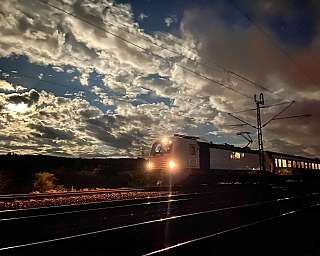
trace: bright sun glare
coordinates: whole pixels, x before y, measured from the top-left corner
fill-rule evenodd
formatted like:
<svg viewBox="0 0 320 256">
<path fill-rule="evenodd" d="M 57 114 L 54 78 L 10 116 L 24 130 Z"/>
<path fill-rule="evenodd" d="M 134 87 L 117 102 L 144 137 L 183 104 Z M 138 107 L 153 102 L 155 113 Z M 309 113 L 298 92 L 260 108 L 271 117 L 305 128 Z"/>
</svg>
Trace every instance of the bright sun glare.
<svg viewBox="0 0 320 256">
<path fill-rule="evenodd" d="M 7 108 L 9 111 L 22 113 L 26 111 L 27 111 L 28 107 L 28 105 L 22 102 L 22 103 L 15 104 L 13 103 L 9 103 L 7 106 Z"/>
</svg>

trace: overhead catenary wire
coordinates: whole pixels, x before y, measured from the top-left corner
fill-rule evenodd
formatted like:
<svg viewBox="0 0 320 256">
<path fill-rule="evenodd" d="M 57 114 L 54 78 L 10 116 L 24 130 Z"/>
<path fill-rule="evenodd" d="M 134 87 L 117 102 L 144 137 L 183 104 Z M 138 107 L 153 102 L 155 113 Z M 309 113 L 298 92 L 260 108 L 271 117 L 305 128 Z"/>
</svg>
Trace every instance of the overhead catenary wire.
<svg viewBox="0 0 320 256">
<path fill-rule="evenodd" d="M 292 62 L 298 72 L 302 74 L 308 80 L 314 85 L 317 85 L 318 83 L 314 81 L 312 77 L 305 72 L 305 68 L 298 64 L 294 58 L 291 55 L 288 50 L 284 47 L 278 42 L 273 39 L 271 34 L 266 31 L 255 19 L 246 12 L 241 9 L 234 1 L 235 0 L 228 0 L 231 6 L 232 6 L 254 26 L 258 31 L 262 34 L 270 41 L 274 48 L 278 49 L 288 60 Z"/>
<path fill-rule="evenodd" d="M 289 116 L 281 117 L 273 118 L 273 120 L 281 120 L 285 119 L 300 118 L 304 118 L 313 116 L 310 114 L 300 114 L 302 115 L 297 115 Z"/>
<path fill-rule="evenodd" d="M 270 122 L 274 120 L 288 109 L 296 102 L 294 101 L 293 101 L 288 104 L 288 105 L 275 115 L 262 125 L 262 127 L 264 127 L 270 123 Z"/>
<path fill-rule="evenodd" d="M 193 70 L 178 63 L 175 63 L 145 48 L 123 37 L 104 28 L 97 25 L 96 24 L 73 13 L 65 10 L 57 6 L 43 0 L 37 0 L 37 1 L 63 13 L 73 17 L 98 29 L 119 39 L 143 51 L 145 54 L 153 56 L 161 59 L 170 64 L 174 64 L 187 71 L 205 80 L 210 81 L 210 82 L 221 86 L 237 94 L 247 98 L 251 100 L 251 96 L 248 95 L 229 86 L 228 86 L 221 82 L 212 78 L 208 77 L 204 75 L 199 72 Z"/>
<path fill-rule="evenodd" d="M 282 102 L 270 105 L 260 106 L 260 108 L 269 108 L 282 105 L 287 104 L 288 104 L 292 101 L 286 101 Z M 258 109 L 256 108 L 252 108 L 250 109 L 242 110 L 235 112 L 231 113 L 234 114 L 243 113 L 245 112 L 254 111 Z"/>
<path fill-rule="evenodd" d="M 22 77 L 33 80 L 42 82 L 48 84 L 53 85 L 57 85 L 63 87 L 67 89 L 70 89 L 70 87 L 64 84 L 58 82 L 52 81 L 34 76 L 17 71 L 15 72 L 6 68 L 2 66 L 0 66 L 0 71 L 2 76 L 2 73 L 10 73 L 14 75 Z"/>
<path fill-rule="evenodd" d="M 167 47 L 163 45 L 157 43 L 151 40 L 145 36 L 138 34 L 134 34 L 132 33 L 124 26 L 115 25 L 114 23 L 110 22 L 106 21 L 108 22 L 103 22 L 109 24 L 122 31 L 128 34 L 134 35 L 136 37 L 141 38 L 158 47 L 180 56 L 199 65 L 212 69 L 214 67 L 210 65 L 211 64 L 212 64 L 216 66 L 218 68 L 215 68 L 225 72 L 246 82 L 250 85 L 261 89 L 272 94 L 274 93 L 269 89 L 264 86 L 237 72 L 233 71 L 218 63 L 211 60 L 208 60 L 204 57 L 202 58 L 206 60 L 206 61 L 210 63 L 210 64 L 208 64 L 204 62 L 187 56 L 173 49 Z M 192 49 L 179 45 L 180 48 L 184 50 L 189 51 L 195 54 Z"/>
</svg>

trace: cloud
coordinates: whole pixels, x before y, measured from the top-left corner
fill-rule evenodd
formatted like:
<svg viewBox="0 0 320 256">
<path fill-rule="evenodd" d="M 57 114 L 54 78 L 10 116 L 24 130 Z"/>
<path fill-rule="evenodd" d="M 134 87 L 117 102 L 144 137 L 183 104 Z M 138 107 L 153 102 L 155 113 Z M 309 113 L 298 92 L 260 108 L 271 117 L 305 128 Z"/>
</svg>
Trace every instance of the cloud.
<svg viewBox="0 0 320 256">
<path fill-rule="evenodd" d="M 10 136 L 10 140 L 4 140 L 0 146 L 1 153 L 11 148 L 20 152 L 74 155 L 81 156 L 132 156 L 140 152 L 140 146 L 148 147 L 153 139 L 161 135 L 193 129 L 202 133 L 200 127 L 207 124 L 230 136 L 234 131 L 223 126 L 231 122 L 223 112 L 233 112 L 243 108 L 252 107 L 253 101 L 240 96 L 218 84 L 202 78 L 181 67 L 186 67 L 233 89 L 252 95 L 261 91 L 211 63 L 218 63 L 244 75 L 257 82 L 263 84 L 275 93 L 266 96 L 266 102 L 270 104 L 284 98 L 296 98 L 299 102 L 293 110 L 303 112 L 318 107 L 319 91 L 313 83 L 306 82 L 281 53 L 251 25 L 245 22 L 226 23 L 223 6 L 213 9 L 199 7 L 186 9 L 180 25 L 180 37 L 166 33 L 146 34 L 134 20 L 134 15 L 129 4 L 120 4 L 110 1 L 67 1 L 57 0 L 52 3 L 97 25 L 100 29 L 34 1 L 13 0 L 0 2 L 0 57 L 5 58 L 12 56 L 26 56 L 29 63 L 51 68 L 60 75 L 75 73 L 74 78 L 79 81 L 85 93 L 70 93 L 58 98 L 54 85 L 49 86 L 48 90 L 19 90 L 16 85 L 0 80 L 0 94 L 1 106 L 24 104 L 28 106 L 23 112 L 0 109 L 9 113 L 2 116 L 0 134 Z M 296 130 L 286 134 L 286 125 L 271 125 L 266 132 L 266 146 L 286 152 L 302 143 L 304 138 L 311 143 L 300 148 L 307 154 L 315 154 L 319 148 L 308 139 L 318 128 L 314 121 L 319 114 L 316 110 L 312 119 L 300 135 L 298 127 L 306 125 L 302 119 L 292 124 Z M 318 55 L 316 37 L 309 47 L 294 51 L 294 60 L 307 69 L 316 80 L 318 73 L 308 54 Z M 260 1 L 254 8 L 262 14 L 274 15 L 285 10 L 272 2 L 272 6 L 260 6 Z M 177 21 L 177 17 L 171 16 L 165 21 L 168 26 Z M 93 71 L 101 78 L 101 82 L 91 81 Z M 191 57 L 209 65 L 202 65 L 192 62 Z M 204 135 L 213 140 L 217 137 L 206 131 Z M 242 117 L 255 121 L 254 113 Z M 139 46 L 134 46 L 123 41 L 120 37 Z M 65 83 L 66 88 L 74 89 L 71 84 Z M 266 109 L 266 114 L 273 114 Z"/>
<path fill-rule="evenodd" d="M 141 21 L 143 21 L 145 19 L 149 17 L 149 16 L 143 13 L 139 13 L 141 14 L 138 16 Z"/>
<path fill-rule="evenodd" d="M 8 82 L 4 80 L 0 80 L 0 90 L 5 91 L 11 91 L 15 90 L 15 89 L 12 84 L 11 84 Z"/>
<path fill-rule="evenodd" d="M 319 96 L 319 85 L 316 58 L 320 57 L 319 51 L 314 48 L 315 43 L 319 36 L 319 32 L 310 44 L 299 48 L 289 49 L 291 57 L 287 57 L 276 45 L 283 47 L 276 36 L 265 23 L 266 29 L 271 36 L 266 38 L 252 23 L 242 22 L 227 23 L 222 15 L 226 13 L 225 5 L 212 9 L 198 7 L 186 10 L 181 25 L 181 29 L 186 39 L 197 42 L 201 61 L 212 67 L 215 62 L 268 87 L 273 93 L 265 93 L 266 105 L 286 100 L 295 99 L 298 103 L 283 115 L 303 114 L 308 113 L 312 114 L 312 118 L 306 119 L 295 119 L 272 122 L 265 132 L 266 149 L 301 154 L 319 155 L 317 143 L 320 139 L 317 132 L 319 124 L 318 119 L 320 114 L 317 110 L 320 103 Z M 201 95 L 208 95 L 212 104 L 222 111 L 232 112 L 243 109 L 250 108 L 249 102 L 223 90 L 215 88 L 208 84 L 203 84 L 198 91 Z M 269 1 L 271 6 L 259 6 L 263 1 L 258 1 L 257 5 L 252 7 L 260 10 L 257 15 L 276 15 L 284 12 L 288 14 L 282 4 L 275 1 Z M 256 90 L 229 75 L 227 81 L 231 79 L 237 89 L 253 95 Z M 237 123 L 237 121 L 226 117 L 220 117 L 216 123 L 223 131 L 230 132 L 230 128 L 223 127 L 224 123 Z M 281 107 L 263 110 L 263 115 L 266 120 L 282 108 Z M 255 122 L 254 112 L 239 114 L 241 118 Z M 212 68 L 202 67 L 203 72 L 209 74 Z M 295 18 L 296 13 L 290 13 L 291 17 Z M 210 26 L 203 26 L 203 24 L 210 24 Z M 263 23 L 263 19 L 258 21 Z M 252 101 L 251 108 L 254 106 Z"/>
<path fill-rule="evenodd" d="M 164 23 L 165 23 L 167 27 L 170 27 L 172 24 L 177 22 L 177 18 L 174 16 L 171 17 L 170 15 L 169 17 L 165 17 L 164 19 Z"/>
</svg>

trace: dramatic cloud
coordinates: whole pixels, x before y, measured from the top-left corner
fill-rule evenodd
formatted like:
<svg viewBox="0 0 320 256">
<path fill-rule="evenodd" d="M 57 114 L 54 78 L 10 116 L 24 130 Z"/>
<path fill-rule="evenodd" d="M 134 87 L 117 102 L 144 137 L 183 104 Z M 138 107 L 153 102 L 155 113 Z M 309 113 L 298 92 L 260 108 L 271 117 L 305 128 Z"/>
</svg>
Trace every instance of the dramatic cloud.
<svg viewBox="0 0 320 256">
<path fill-rule="evenodd" d="M 307 44 L 295 48 L 286 46 L 259 18 L 264 15 L 275 16 L 281 12 L 291 16 L 287 19 L 296 20 L 301 13 L 287 13 L 291 10 L 289 2 L 268 1 L 268 6 L 262 5 L 262 1 L 258 1 L 256 6 L 252 6 L 257 14 L 257 23 L 266 29 L 268 36 L 264 34 L 253 24 L 243 17 L 243 22 L 226 22 L 224 16 L 226 12 L 225 6 L 221 6 L 214 9 L 203 8 L 197 7 L 186 11 L 181 26 L 183 32 L 189 40 L 197 42 L 201 59 L 209 66 L 217 63 L 247 77 L 268 88 L 272 93 L 265 92 L 265 100 L 268 105 L 274 103 L 293 99 L 297 101 L 289 111 L 285 112 L 282 116 L 308 113 L 313 115 L 310 119 L 291 119 L 279 121 L 270 124 L 265 134 L 267 149 L 299 154 L 304 153 L 319 156 L 319 145 L 320 137 L 318 133 L 319 128 L 320 82 L 317 60 L 320 60 L 320 53 L 318 49 L 319 31 L 317 31 L 313 39 Z M 208 85 L 201 88 L 200 93 L 207 93 L 212 103 L 220 109 L 229 112 L 246 108 L 237 95 L 221 93 L 218 97 L 212 97 L 214 90 Z M 281 107 L 263 110 L 265 122 L 284 106 Z M 254 124 L 254 111 L 252 115 L 248 113 L 238 114 L 244 119 L 251 120 Z M 215 124 L 236 123 L 235 120 L 224 118 Z M 248 92 L 248 84 L 240 84 L 243 92 Z M 228 14 L 235 16 L 240 15 L 238 11 L 234 9 Z M 210 68 L 202 67 L 206 73 L 210 73 Z M 231 131 L 225 127 L 220 126 L 221 130 Z M 315 12 L 319 12 L 319 8 L 315 8 Z M 205 27 L 201 24 L 211 24 Z M 286 56 L 289 51 L 290 57 Z M 230 75 L 225 79 L 230 79 Z"/>
<path fill-rule="evenodd" d="M 225 123 L 234 123 L 225 113 L 253 107 L 253 95 L 262 91 L 222 68 L 224 66 L 268 88 L 273 93 L 265 94 L 267 105 L 285 99 L 297 99 L 291 113 L 313 113 L 312 119 L 283 121 L 269 126 L 265 136 L 267 148 L 290 153 L 300 145 L 299 153 L 318 155 L 320 151 L 317 142 L 320 138 L 317 134 L 320 102 L 317 67 L 310 56 L 320 58 L 318 28 L 314 28 L 316 36 L 307 44 L 289 48 L 293 61 L 276 48 L 270 40 L 243 18 L 236 21 L 225 17 L 229 15 L 239 17 L 236 12 L 226 13 L 225 5 L 218 5 L 213 8 L 203 8 L 193 5 L 185 10 L 181 21 L 174 15 L 162 17 L 167 26 L 180 22 L 179 36 L 159 31 L 149 35 L 137 24 L 136 19 L 147 23 L 151 14 L 133 13 L 130 4 L 118 4 L 110 0 L 93 1 L 87 0 L 52 0 L 50 3 L 89 22 L 89 24 L 35 0 L 0 1 L 0 57 L 4 60 L 27 58 L 28 68 L 24 69 L 20 63 L 15 72 L 2 72 L 0 83 L 1 118 L 0 133 L 1 139 L 0 151 L 4 153 L 11 150 L 21 153 L 35 153 L 84 156 L 134 156 L 140 153 L 141 147 L 148 148 L 152 140 L 159 136 L 176 132 L 187 132 L 200 135 L 209 140 L 216 140 L 222 134 L 227 141 L 236 132 Z M 258 1 L 252 8 L 258 17 L 284 15 L 290 4 L 270 1 L 265 5 Z M 28 71 L 44 83 L 19 76 Z M 281 45 L 280 39 L 270 30 L 270 38 Z M 241 116 L 255 122 L 254 112 Z M 265 109 L 265 114 L 270 117 L 275 110 Z M 297 13 L 290 13 L 291 17 L 296 17 Z M 242 142 L 237 138 L 234 143 Z"/>
</svg>

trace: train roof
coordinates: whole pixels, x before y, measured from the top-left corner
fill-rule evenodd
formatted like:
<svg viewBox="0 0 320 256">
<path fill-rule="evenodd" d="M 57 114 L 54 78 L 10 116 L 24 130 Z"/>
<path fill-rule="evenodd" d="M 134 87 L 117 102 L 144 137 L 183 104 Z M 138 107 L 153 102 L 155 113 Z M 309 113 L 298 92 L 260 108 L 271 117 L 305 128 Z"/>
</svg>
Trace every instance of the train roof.
<svg viewBox="0 0 320 256">
<path fill-rule="evenodd" d="M 248 153 L 258 153 L 258 150 L 255 150 L 248 147 L 240 147 L 230 144 L 224 143 L 226 144 L 216 144 L 212 142 L 199 141 L 199 137 L 179 134 L 174 134 L 174 137 L 179 137 L 189 139 L 197 140 L 200 145 L 206 146 L 209 148 L 214 148 L 227 150 L 231 150 L 239 152 Z M 284 153 L 271 151 L 263 151 L 266 153 L 273 156 L 274 157 L 278 156 L 276 157 L 282 158 L 280 157 L 292 158 L 309 161 L 315 161 L 320 162 L 320 158 L 313 158 L 300 156 L 296 155 L 292 155 Z"/>
<path fill-rule="evenodd" d="M 178 137 L 188 139 L 192 139 L 197 140 L 200 138 L 197 136 L 192 136 L 180 134 L 174 134 L 174 137 Z"/>
<path fill-rule="evenodd" d="M 258 151 L 256 150 L 254 150 L 248 147 L 237 147 L 237 146 L 225 143 L 226 144 L 217 144 L 210 142 L 211 143 L 205 142 L 199 142 L 197 143 L 202 144 L 208 146 L 210 148 L 214 148 L 227 150 L 231 150 L 239 152 L 248 153 L 258 153 Z"/>
<path fill-rule="evenodd" d="M 226 144 L 217 144 L 205 142 L 198 142 L 198 143 L 207 145 L 210 148 L 214 148 L 227 150 L 231 150 L 239 152 L 248 153 L 258 153 L 258 150 L 255 150 L 248 147 L 237 147 L 237 146 L 225 143 Z M 269 151 L 263 151 L 266 153 L 273 156 L 274 157 L 292 158 L 297 159 L 308 161 L 315 161 L 320 162 L 320 159 L 318 158 L 313 158 L 300 156 L 287 154 L 279 152 Z"/>
</svg>

